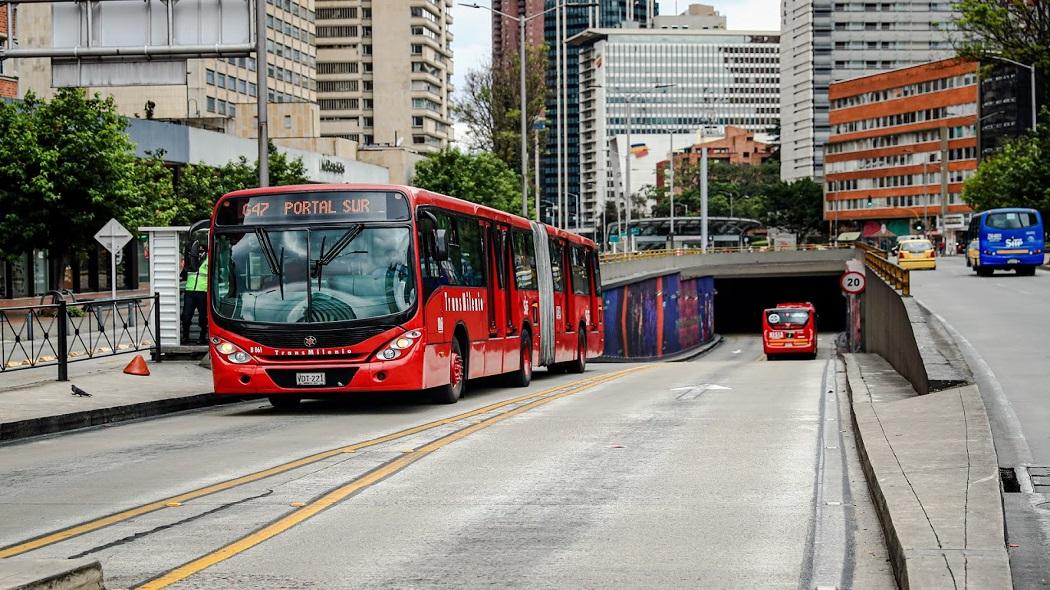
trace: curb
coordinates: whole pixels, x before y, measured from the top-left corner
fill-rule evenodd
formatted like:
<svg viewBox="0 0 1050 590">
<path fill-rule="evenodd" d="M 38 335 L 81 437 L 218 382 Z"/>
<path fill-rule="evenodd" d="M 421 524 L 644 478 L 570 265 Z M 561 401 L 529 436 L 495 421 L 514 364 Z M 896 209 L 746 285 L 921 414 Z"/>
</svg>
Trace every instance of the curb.
<svg viewBox="0 0 1050 590">
<path fill-rule="evenodd" d="M 1005 545 L 1005 522 L 1003 518 L 995 452 L 990 427 L 980 394 L 974 384 L 957 388 L 960 396 L 968 395 L 980 410 L 971 415 L 978 430 L 970 431 L 966 439 L 974 444 L 975 459 L 973 464 L 978 470 L 971 481 L 968 466 L 966 485 L 968 497 L 965 509 L 968 517 L 998 513 L 998 518 L 969 518 L 970 524 L 964 526 L 969 539 L 962 548 L 942 545 L 936 531 L 952 530 L 950 525 L 935 526 L 926 512 L 928 507 L 916 494 L 908 475 L 917 471 L 903 467 L 892 444 L 880 441 L 869 429 L 880 429 L 883 435 L 894 422 L 883 422 L 884 418 L 877 414 L 871 400 L 858 399 L 853 388 L 859 384 L 868 387 L 853 355 L 843 355 L 847 374 L 846 383 L 859 458 L 884 535 L 895 577 L 900 588 L 907 590 L 945 587 L 952 573 L 951 562 L 966 571 L 966 587 L 985 588 L 1012 588 L 1009 559 Z M 926 519 L 934 536 L 915 524 Z M 988 475 L 980 478 L 982 462 Z M 964 410 L 963 421 L 970 424 Z M 982 451 L 981 439 L 987 441 Z M 866 429 L 871 440 L 865 439 Z M 979 458 L 985 452 L 984 461 Z"/>
<path fill-rule="evenodd" d="M 0 590 L 105 590 L 102 567 L 98 560 L 85 558 L 77 559 L 39 559 L 10 558 L 0 560 Z"/>
<path fill-rule="evenodd" d="M 711 340 L 686 351 L 677 353 L 673 356 L 661 357 L 629 358 L 614 358 L 601 356 L 593 359 L 589 359 L 588 362 L 597 363 L 607 363 L 611 364 L 618 363 L 653 362 L 678 362 L 687 361 L 697 357 L 711 350 L 723 342 L 723 337 L 716 333 Z"/>
<path fill-rule="evenodd" d="M 37 436 L 126 421 L 241 401 L 238 397 L 217 396 L 211 393 L 183 397 L 164 399 L 107 408 L 101 408 L 52 416 L 46 416 L 0 424 L 0 443 Z"/>
</svg>

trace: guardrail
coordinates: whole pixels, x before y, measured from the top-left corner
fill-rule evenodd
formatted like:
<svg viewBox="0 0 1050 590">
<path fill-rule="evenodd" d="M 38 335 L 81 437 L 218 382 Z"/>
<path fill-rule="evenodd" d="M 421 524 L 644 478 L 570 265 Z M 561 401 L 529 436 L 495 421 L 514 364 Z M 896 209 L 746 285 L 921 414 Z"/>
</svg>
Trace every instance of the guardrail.
<svg viewBox="0 0 1050 590">
<path fill-rule="evenodd" d="M 156 361 L 161 361 L 161 346 L 156 329 L 160 322 L 159 295 L 68 302 L 59 294 L 54 297 L 57 303 L 4 308 L 0 309 L 0 373 L 50 366 L 57 367 L 59 381 L 68 381 L 68 363 L 106 356 L 149 350 Z"/>
<path fill-rule="evenodd" d="M 728 247 L 708 248 L 705 253 L 699 248 L 656 249 L 622 253 L 605 253 L 600 256 L 600 262 L 605 263 L 661 257 L 706 254 L 745 253 L 762 252 L 807 251 L 844 249 L 851 249 L 853 244 L 801 244 L 790 247 L 779 247 L 775 248 L 770 246 L 756 247 Z"/>
<path fill-rule="evenodd" d="M 910 271 L 888 260 L 885 252 L 876 248 L 865 247 L 865 265 L 885 281 L 893 288 L 900 291 L 902 297 L 910 297 Z"/>
</svg>

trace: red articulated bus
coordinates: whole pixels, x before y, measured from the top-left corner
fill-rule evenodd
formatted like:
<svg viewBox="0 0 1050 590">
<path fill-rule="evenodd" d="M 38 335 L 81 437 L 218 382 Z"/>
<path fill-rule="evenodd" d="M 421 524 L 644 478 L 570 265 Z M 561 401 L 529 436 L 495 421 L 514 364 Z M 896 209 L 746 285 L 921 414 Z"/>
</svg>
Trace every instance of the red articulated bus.
<svg viewBox="0 0 1050 590">
<path fill-rule="evenodd" d="M 783 356 L 802 356 L 813 359 L 817 357 L 817 347 L 816 312 L 811 302 L 803 303 L 780 303 L 774 308 L 763 310 L 763 346 L 767 359 L 771 360 Z"/>
<path fill-rule="evenodd" d="M 467 379 L 505 374 L 516 386 L 528 386 L 534 366 L 583 373 L 588 358 L 600 355 L 603 347 L 600 277 L 595 243 L 580 236 L 473 203 L 411 187 L 383 185 L 302 185 L 246 190 L 227 194 L 217 202 L 211 222 L 209 268 L 209 316 L 214 385 L 216 394 L 268 396 L 274 407 L 294 408 L 301 399 L 364 391 L 432 390 L 434 401 L 454 404 L 462 394 Z"/>
</svg>

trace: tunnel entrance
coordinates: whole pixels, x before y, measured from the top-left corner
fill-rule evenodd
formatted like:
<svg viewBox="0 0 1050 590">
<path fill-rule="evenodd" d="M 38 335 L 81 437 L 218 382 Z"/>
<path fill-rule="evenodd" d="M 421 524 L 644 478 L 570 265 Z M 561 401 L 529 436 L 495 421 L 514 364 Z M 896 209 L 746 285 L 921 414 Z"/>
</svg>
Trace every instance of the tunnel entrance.
<svg viewBox="0 0 1050 590">
<path fill-rule="evenodd" d="M 760 333 L 762 326 L 762 311 L 779 303 L 807 301 L 813 303 L 817 311 L 817 326 L 820 333 L 833 333 L 843 331 L 846 327 L 847 303 L 841 292 L 839 284 L 840 274 L 804 275 L 752 278 L 715 278 L 715 331 L 720 334 L 743 333 Z"/>
</svg>

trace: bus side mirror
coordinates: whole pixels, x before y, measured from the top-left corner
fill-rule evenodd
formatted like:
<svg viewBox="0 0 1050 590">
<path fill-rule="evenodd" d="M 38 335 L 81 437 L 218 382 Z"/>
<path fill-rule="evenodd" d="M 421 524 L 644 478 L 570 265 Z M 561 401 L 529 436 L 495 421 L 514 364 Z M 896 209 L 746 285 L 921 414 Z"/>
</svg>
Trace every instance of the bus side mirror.
<svg viewBox="0 0 1050 590">
<path fill-rule="evenodd" d="M 447 230 L 443 229 L 436 229 L 434 232 L 434 249 L 433 256 L 437 262 L 442 262 L 447 261 L 449 257 L 447 234 Z"/>
</svg>

